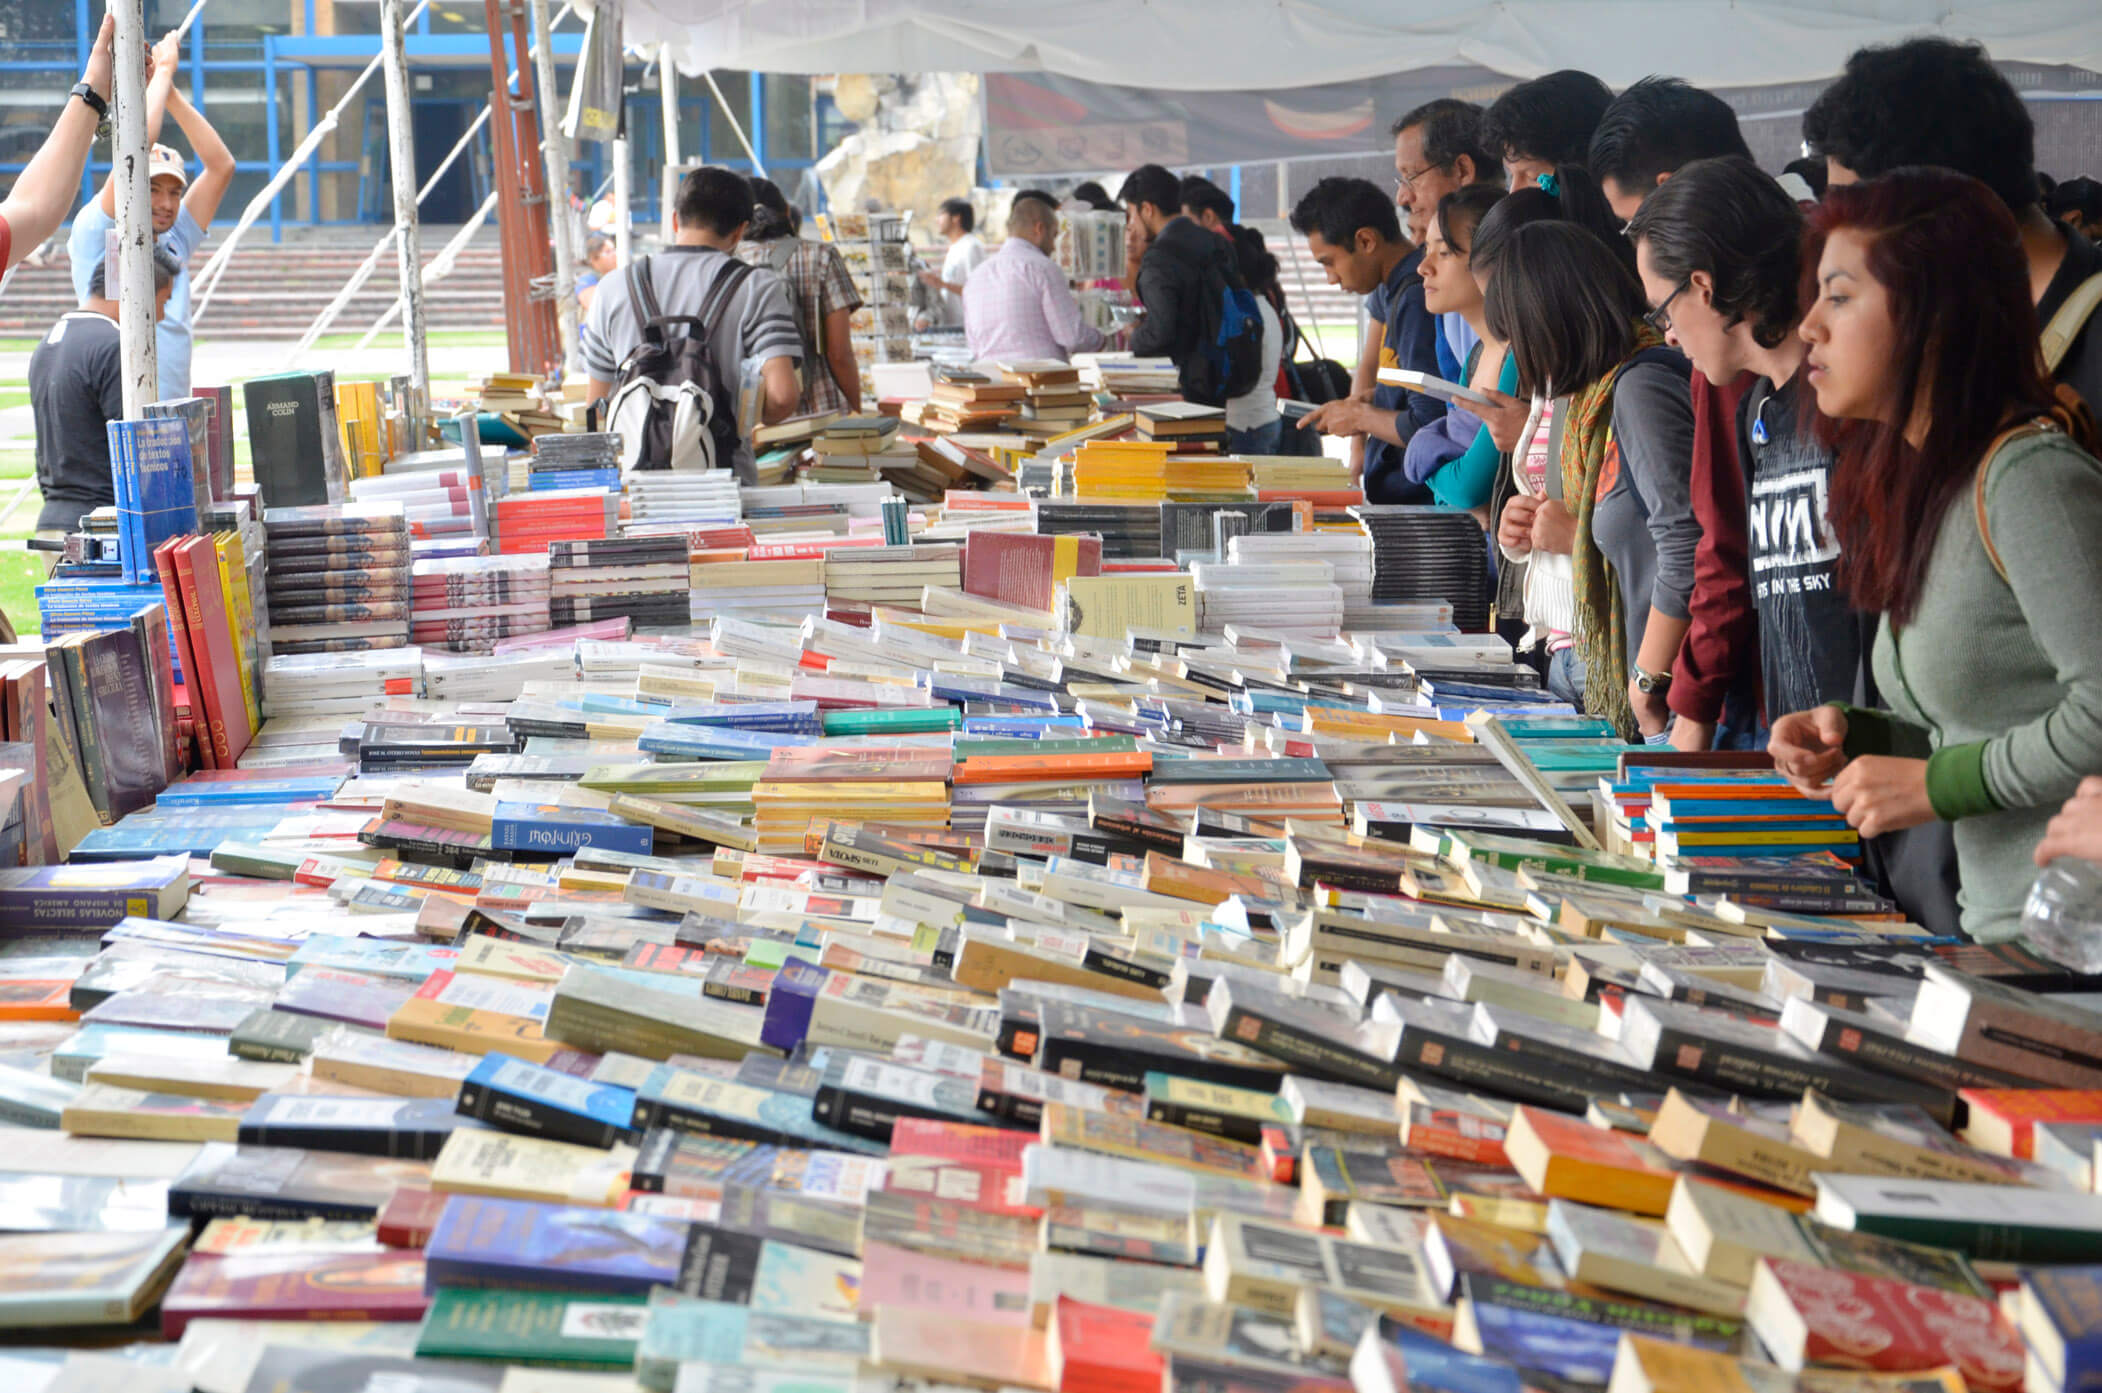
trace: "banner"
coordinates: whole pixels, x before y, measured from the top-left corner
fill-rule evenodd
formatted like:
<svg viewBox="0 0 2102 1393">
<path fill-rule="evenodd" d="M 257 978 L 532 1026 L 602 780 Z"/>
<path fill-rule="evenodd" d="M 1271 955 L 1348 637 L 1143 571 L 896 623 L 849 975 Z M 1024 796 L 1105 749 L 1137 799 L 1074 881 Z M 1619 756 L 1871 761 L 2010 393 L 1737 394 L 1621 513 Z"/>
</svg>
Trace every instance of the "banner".
<svg viewBox="0 0 2102 1393">
<path fill-rule="evenodd" d="M 618 132 L 624 81 L 624 65 L 620 0 L 599 0 L 589 20 L 575 71 L 562 133 L 570 140 L 610 144 Z"/>
</svg>

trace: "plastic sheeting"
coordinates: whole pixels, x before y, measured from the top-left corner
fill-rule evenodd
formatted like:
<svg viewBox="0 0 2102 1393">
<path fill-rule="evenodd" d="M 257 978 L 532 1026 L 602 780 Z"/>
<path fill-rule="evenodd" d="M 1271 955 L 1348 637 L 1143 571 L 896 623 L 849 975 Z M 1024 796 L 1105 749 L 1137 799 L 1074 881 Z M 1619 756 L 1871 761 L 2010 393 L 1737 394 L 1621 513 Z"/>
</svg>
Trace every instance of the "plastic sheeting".
<svg viewBox="0 0 2102 1393">
<path fill-rule="evenodd" d="M 1588 70 L 1618 88 L 1650 73 L 1671 73 L 1703 86 L 1751 86 L 1830 77 L 1854 48 L 1928 32 L 1983 41 L 1997 59 L 2102 68 L 2102 22 L 2095 0 L 1820 0 L 1507 0 L 1503 3 L 1427 3 L 1423 0 L 812 0 L 626 0 L 628 42 L 670 42 L 680 68 L 785 72 L 1054 72 L 1111 84 L 1184 91 L 1276 89 L 1365 80 L 1426 67 L 1473 66 L 1523 78 L 1566 67 Z"/>
</svg>

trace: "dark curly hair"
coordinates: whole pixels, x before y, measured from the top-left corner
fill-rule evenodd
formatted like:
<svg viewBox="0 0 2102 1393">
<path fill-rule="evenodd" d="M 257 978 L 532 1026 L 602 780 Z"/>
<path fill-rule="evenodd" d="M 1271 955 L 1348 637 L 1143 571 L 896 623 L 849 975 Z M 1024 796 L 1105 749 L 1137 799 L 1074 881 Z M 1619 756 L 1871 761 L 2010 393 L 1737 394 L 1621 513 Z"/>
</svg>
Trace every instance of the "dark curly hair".
<svg viewBox="0 0 2102 1393">
<path fill-rule="evenodd" d="M 1592 136 L 1613 99 L 1612 91 L 1596 76 L 1579 70 L 1560 70 L 1514 86 L 1497 99 L 1483 115 L 1480 130 L 1480 144 L 1499 159 L 1526 157 L 1558 165 L 1581 164 L 1587 159 Z"/>
<path fill-rule="evenodd" d="M 1643 78 L 1613 99 L 1592 135 L 1588 152 L 1589 172 L 1603 184 L 1608 179 L 1632 195 L 1655 187 L 1658 175 L 1670 173 L 1695 160 L 1734 155 L 1750 158 L 1735 111 L 1719 97 L 1674 77 L 1654 76 Z"/>
<path fill-rule="evenodd" d="M 2019 95 L 1991 61 L 1982 45 L 1924 36 L 1889 47 L 1863 47 L 1850 56 L 1841 75 L 1803 114 L 1803 137 L 1815 154 L 1836 162 L 1865 181 L 1905 166 L 1939 166 L 1977 178 L 2018 214 L 2039 201 L 2032 121 Z"/>
<path fill-rule="evenodd" d="M 1690 162 L 1648 196 L 1626 230 L 1629 242 L 1647 243 L 1651 263 L 1660 277 L 1677 285 L 1698 270 L 1713 279 L 1712 307 L 1732 323 L 1752 319 L 1755 342 L 1773 349 L 1792 331 L 1800 316 L 1798 301 L 1799 250 L 1805 221 L 1795 201 L 1748 159 L 1734 156 Z"/>
</svg>

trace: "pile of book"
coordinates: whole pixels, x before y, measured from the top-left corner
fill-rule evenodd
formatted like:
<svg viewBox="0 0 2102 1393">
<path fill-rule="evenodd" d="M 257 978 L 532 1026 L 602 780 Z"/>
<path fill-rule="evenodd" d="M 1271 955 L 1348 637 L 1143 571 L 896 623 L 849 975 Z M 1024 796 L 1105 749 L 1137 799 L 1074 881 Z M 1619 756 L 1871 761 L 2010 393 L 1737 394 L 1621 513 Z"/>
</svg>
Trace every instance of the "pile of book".
<svg viewBox="0 0 2102 1393">
<path fill-rule="evenodd" d="M 530 374 L 505 372 L 487 375 L 478 386 L 479 408 L 483 414 L 496 416 L 520 435 L 530 438 L 549 432 L 562 432 L 564 423 L 560 414 L 552 409 L 539 379 Z"/>
<path fill-rule="evenodd" d="M 618 488 L 621 482 L 619 462 L 619 435 L 609 432 L 553 432 L 536 434 L 525 462 L 525 485 L 528 490 Z"/>
<path fill-rule="evenodd" d="M 271 651 L 290 654 L 401 647 L 409 642 L 411 539 L 401 504 L 396 501 L 303 507 L 272 507 L 264 512 Z"/>
<path fill-rule="evenodd" d="M 864 612 L 879 605 L 916 611 L 920 607 L 922 591 L 929 586 L 955 589 L 960 583 L 960 548 L 945 544 L 835 548 L 829 552 L 823 565 L 827 609 Z"/>
<path fill-rule="evenodd" d="M 708 529 L 736 525 L 741 519 L 741 502 L 737 477 L 731 469 L 689 471 L 647 470 L 630 472 L 625 482 L 628 508 L 628 519 L 623 525 L 624 536 L 670 529 Z"/>
<path fill-rule="evenodd" d="M 932 390 L 919 413 L 917 424 L 937 433 L 972 432 L 1003 429 L 1016 417 L 1028 389 L 1018 383 L 997 381 L 985 373 L 970 368 L 944 367 L 936 369 Z"/>
<path fill-rule="evenodd" d="M 512 495 L 496 501 L 494 522 L 499 551 L 504 554 L 542 554 L 551 542 L 616 538 L 622 496 L 617 488 L 549 490 Z"/>
<path fill-rule="evenodd" d="M 558 627 L 611 618 L 628 618 L 636 627 L 685 627 L 689 621 L 689 561 L 684 536 L 611 538 L 602 540 L 554 541 L 546 547 L 550 576 L 549 618 Z"/>
<path fill-rule="evenodd" d="M 1383 602 L 1438 598 L 1453 604 L 1456 625 L 1467 632 L 1485 630 L 1494 597 L 1487 570 L 1484 538 L 1479 524 L 1468 527 L 1469 515 L 1453 509 L 1399 505 L 1366 505 L 1350 509 L 1371 537 L 1373 554 L 1372 599 Z"/>
<path fill-rule="evenodd" d="M 1161 515 L 1158 507 L 1135 503 L 1062 500 L 1039 502 L 1035 508 L 1035 531 L 1051 536 L 1086 535 L 1100 538 L 1104 559 L 1112 560 L 1161 556 Z"/>
<path fill-rule="evenodd" d="M 1344 627 L 1344 601 L 1332 564 L 1319 560 L 1258 563 L 1237 558 L 1226 563 L 1196 563 L 1189 570 L 1199 601 L 1202 628 L 1208 632 L 1223 632 L 1230 626 L 1264 631 L 1336 634 Z"/>
<path fill-rule="evenodd" d="M 1087 423 L 1091 413 L 1091 395 L 1081 381 L 1080 368 L 1055 360 L 1018 360 L 996 364 L 1002 379 L 1025 389 L 1013 428 L 1027 437 L 1050 439 Z"/>
<path fill-rule="evenodd" d="M 413 562 L 411 570 L 411 640 L 418 645 L 457 652 L 491 653 L 496 642 L 507 637 L 542 632 L 552 627 L 550 568 L 548 555 L 466 556 Z"/>
<path fill-rule="evenodd" d="M 1172 401 L 1138 406 L 1134 411 L 1137 437 L 1142 440 L 1168 442 L 1178 451 L 1209 452 L 1223 451 L 1228 440 L 1224 408 L 1183 401 Z"/>
<path fill-rule="evenodd" d="M 734 560 L 706 563 L 695 561 L 690 570 L 690 616 L 695 625 L 709 625 L 717 616 L 749 620 L 795 618 L 823 611 L 826 605 L 825 568 L 822 558 L 753 561 Z"/>
<path fill-rule="evenodd" d="M 398 505 L 410 532 L 412 553 L 420 560 L 481 553 L 489 535 L 488 483 L 484 475 L 478 451 L 468 458 L 456 451 L 431 451 L 400 455 L 386 461 L 379 473 L 350 480 L 348 497 L 359 503 Z"/>
<path fill-rule="evenodd" d="M 274 654 L 263 667 L 263 713 L 274 724 L 305 717 L 338 717 L 340 723 L 383 705 L 389 696 L 415 696 L 420 690 L 423 655 L 418 647 L 346 653 Z"/>
<path fill-rule="evenodd" d="M 799 472 L 802 480 L 822 484 L 879 484 L 883 470 L 899 463 L 908 464 L 917 457 L 912 446 L 899 441 L 899 419 L 878 414 L 835 417 L 825 422 L 811 442 L 809 463 Z"/>
</svg>

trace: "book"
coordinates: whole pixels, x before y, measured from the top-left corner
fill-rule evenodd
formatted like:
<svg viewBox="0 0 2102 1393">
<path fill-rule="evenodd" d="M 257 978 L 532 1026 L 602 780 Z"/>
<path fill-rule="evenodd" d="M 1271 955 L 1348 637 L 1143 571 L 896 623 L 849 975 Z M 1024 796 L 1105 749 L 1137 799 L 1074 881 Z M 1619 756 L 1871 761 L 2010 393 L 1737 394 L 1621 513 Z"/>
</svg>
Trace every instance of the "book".
<svg viewBox="0 0 2102 1393">
<path fill-rule="evenodd" d="M 1659 1153 L 1645 1142 L 1533 1106 L 1516 1107 L 1503 1145 L 1513 1167 L 1538 1194 L 1658 1216 L 1667 1212 L 1676 1175 Z"/>
<path fill-rule="evenodd" d="M 0 1328 L 15 1329 L 96 1325 L 125 1325 L 137 1319 L 158 1300 L 181 1261 L 188 1241 L 187 1229 L 176 1227 L 137 1232 L 88 1232 L 45 1234 L 11 1234 L 0 1238 Z"/>
<path fill-rule="evenodd" d="M 635 1137 L 631 1125 L 636 1097 L 632 1089 L 586 1082 L 550 1068 L 495 1051 L 485 1056 L 462 1083 L 457 1104 L 460 1114 L 487 1121 L 501 1129 L 604 1148 Z"/>
<path fill-rule="evenodd" d="M 2096 1283 L 2102 1270 L 2091 1266 L 2036 1269 L 2023 1273 L 2014 1322 L 2047 1388 L 2064 1390 L 2094 1387 L 2098 1360 L 2102 1360 L 2102 1308 L 2098 1308 Z"/>
<path fill-rule="evenodd" d="M 204 1145 L 169 1188 L 168 1205 L 174 1216 L 243 1215 L 264 1219 L 372 1220 L 399 1185 L 428 1181 L 430 1167 L 419 1161 L 280 1147 L 220 1143 Z"/>
<path fill-rule="evenodd" d="M 1894 1373 L 1924 1371 L 1952 1363 L 1972 1390 L 2017 1390 L 2023 1386 L 2022 1342 L 2001 1319 L 1993 1301 L 1854 1273 L 1837 1273 L 1780 1259 L 1764 1258 L 1756 1268 L 1747 1301 L 1746 1320 L 1781 1367 L 1796 1371 L 1815 1364 L 1839 1363 Z"/>
<path fill-rule="evenodd" d="M 536 1366 L 629 1369 L 647 1322 L 648 1306 L 642 1297 L 605 1294 L 586 1296 L 564 1292 L 483 1290 L 442 1288 L 433 1293 L 415 1344 L 418 1358 L 484 1360 Z"/>
<path fill-rule="evenodd" d="M 1815 1217 L 1827 1225 L 1958 1250 L 1971 1258 L 2031 1263 L 2078 1262 L 2091 1253 L 2102 1226 L 2102 1197 L 2005 1185 L 1847 1175 L 1820 1175 Z"/>
<path fill-rule="evenodd" d="M 166 1339 L 179 1339 L 189 1322 L 200 1317 L 299 1320 L 413 1320 L 421 1317 L 430 1301 L 424 1291 L 424 1263 L 420 1254 L 407 1250 L 382 1249 L 376 1252 L 238 1252 L 225 1256 L 192 1256 L 161 1300 L 161 1330 Z"/>
<path fill-rule="evenodd" d="M 457 1194 L 447 1205 L 424 1252 L 432 1285 L 488 1288 L 547 1286 L 576 1291 L 646 1294 L 651 1286 L 675 1284 L 691 1226 L 679 1221 L 606 1210 Z"/>
</svg>

